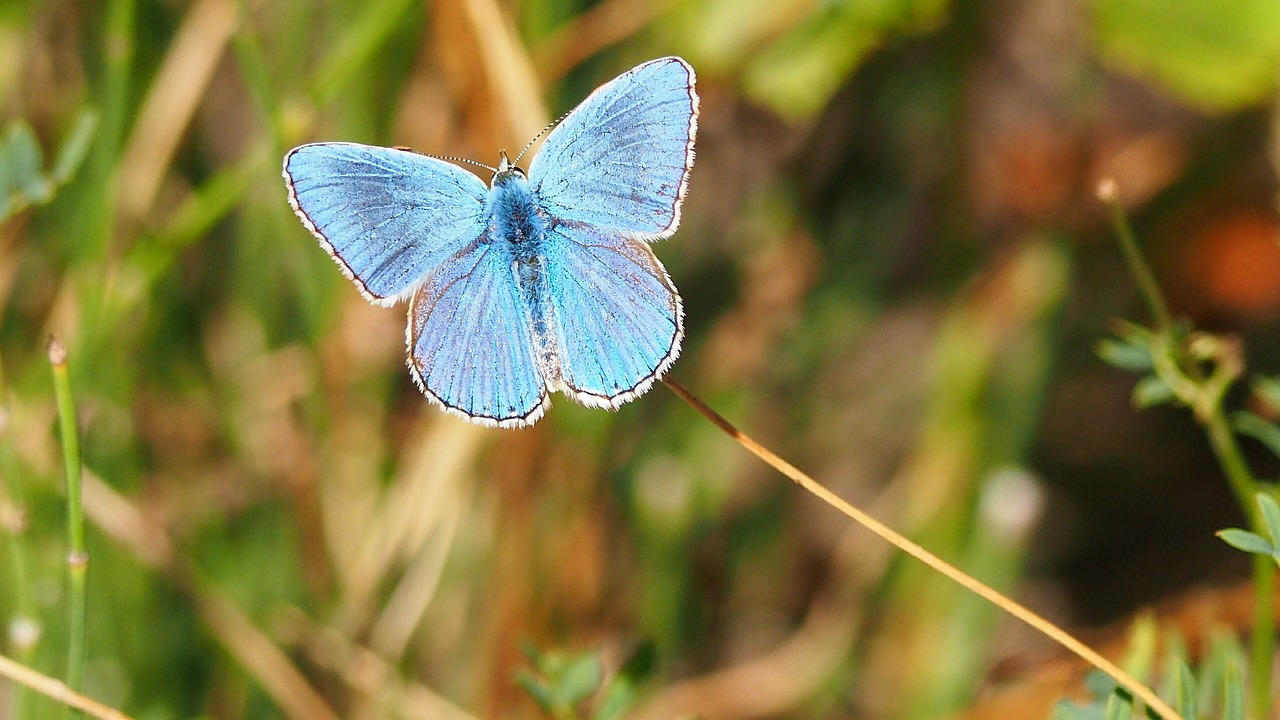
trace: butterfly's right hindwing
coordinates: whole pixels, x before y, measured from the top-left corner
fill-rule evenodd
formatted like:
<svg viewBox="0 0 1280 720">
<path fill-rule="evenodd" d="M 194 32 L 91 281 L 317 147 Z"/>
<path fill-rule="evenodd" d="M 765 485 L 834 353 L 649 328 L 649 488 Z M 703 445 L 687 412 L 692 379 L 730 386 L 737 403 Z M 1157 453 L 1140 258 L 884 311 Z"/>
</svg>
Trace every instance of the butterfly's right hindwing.
<svg viewBox="0 0 1280 720">
<path fill-rule="evenodd" d="M 647 244 L 638 239 L 576 223 L 558 224 L 547 252 L 551 307 L 558 335 L 561 388 L 583 404 L 595 407 L 615 408 L 641 394 L 673 364 L 679 353 L 683 329 L 682 303 L 663 266 Z"/>
<path fill-rule="evenodd" d="M 429 272 L 484 233 L 484 203 L 488 190 L 478 177 L 452 164 L 404 150 L 345 143 L 317 143 L 297 147 L 284 158 L 284 176 L 289 189 L 289 200 L 298 216 L 370 301 L 388 306 L 411 294 Z"/>
</svg>

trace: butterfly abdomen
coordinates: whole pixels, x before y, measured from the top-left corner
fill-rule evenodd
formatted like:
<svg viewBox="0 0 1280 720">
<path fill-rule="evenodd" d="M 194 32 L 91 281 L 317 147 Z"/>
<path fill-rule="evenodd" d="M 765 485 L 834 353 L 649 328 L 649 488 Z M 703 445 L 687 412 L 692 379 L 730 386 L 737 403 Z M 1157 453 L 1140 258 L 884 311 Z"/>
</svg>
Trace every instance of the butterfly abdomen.
<svg viewBox="0 0 1280 720">
<path fill-rule="evenodd" d="M 528 314 L 538 366 L 549 387 L 557 388 L 561 379 L 561 371 L 554 314 L 547 300 L 551 289 L 545 261 L 542 257 L 534 256 L 515 260 L 512 265 L 524 307 Z"/>
</svg>

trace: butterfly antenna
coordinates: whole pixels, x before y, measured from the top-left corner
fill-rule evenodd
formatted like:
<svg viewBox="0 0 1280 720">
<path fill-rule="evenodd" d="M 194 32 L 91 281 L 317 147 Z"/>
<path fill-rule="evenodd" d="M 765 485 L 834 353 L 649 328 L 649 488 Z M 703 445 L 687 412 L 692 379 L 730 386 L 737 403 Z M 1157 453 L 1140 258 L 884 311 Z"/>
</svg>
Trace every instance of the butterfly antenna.
<svg viewBox="0 0 1280 720">
<path fill-rule="evenodd" d="M 430 155 L 428 156 L 448 161 L 458 162 L 468 164 L 486 169 L 492 173 L 498 173 L 497 169 L 489 165 L 465 158 L 454 156 L 440 156 Z"/>
<path fill-rule="evenodd" d="M 441 156 L 424 153 L 420 153 L 410 148 L 402 146 L 396 146 L 396 149 L 419 154 L 436 159 L 453 162 L 468 164 L 482 168 L 494 173 L 498 172 L 496 168 L 490 166 L 470 159 L 456 156 Z"/>
<path fill-rule="evenodd" d="M 571 109 L 546 126 L 531 140 L 530 140 L 517 156 L 511 164 L 518 164 L 519 161 L 535 143 L 539 140 L 568 116 L 572 111 Z"/>
</svg>

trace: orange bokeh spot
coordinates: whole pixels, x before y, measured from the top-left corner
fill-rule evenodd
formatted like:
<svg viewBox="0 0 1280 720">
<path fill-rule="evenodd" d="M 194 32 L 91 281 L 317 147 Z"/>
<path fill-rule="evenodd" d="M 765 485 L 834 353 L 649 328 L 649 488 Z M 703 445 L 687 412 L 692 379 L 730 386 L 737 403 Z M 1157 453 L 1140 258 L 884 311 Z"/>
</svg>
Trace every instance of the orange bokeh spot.
<svg viewBox="0 0 1280 720">
<path fill-rule="evenodd" d="M 1275 314 L 1280 308 L 1280 227 L 1273 218 L 1253 211 L 1227 216 L 1208 225 L 1196 240 L 1190 256 L 1190 275 L 1194 277 L 1206 303 L 1222 311 L 1256 320 Z"/>
</svg>

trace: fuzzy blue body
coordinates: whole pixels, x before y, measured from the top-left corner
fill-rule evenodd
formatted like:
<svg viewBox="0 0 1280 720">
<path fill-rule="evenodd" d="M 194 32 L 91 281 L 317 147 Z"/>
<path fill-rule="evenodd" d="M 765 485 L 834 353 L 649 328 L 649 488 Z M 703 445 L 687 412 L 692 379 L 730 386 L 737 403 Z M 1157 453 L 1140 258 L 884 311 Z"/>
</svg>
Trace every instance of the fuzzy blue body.
<svg viewBox="0 0 1280 720">
<path fill-rule="evenodd" d="M 535 422 L 549 404 L 549 392 L 558 390 L 589 406 L 615 408 L 646 390 L 677 358 L 683 331 L 681 300 L 647 243 L 674 234 L 692 162 L 698 103 L 692 69 L 680 58 L 663 58 L 640 65 L 597 89 L 550 132 L 526 174 L 503 161 L 487 187 L 474 175 L 448 162 L 404 150 L 343 143 L 319 143 L 297 147 L 285 156 L 284 171 L 290 201 L 301 220 L 369 300 L 384 305 L 410 298 L 407 338 L 410 371 L 424 393 L 447 410 L 486 425 L 517 427 Z"/>
<path fill-rule="evenodd" d="M 523 172 L 515 168 L 497 172 L 492 183 L 485 211 L 489 219 L 486 237 L 496 252 L 502 252 L 507 259 L 532 331 L 536 357 L 545 380 L 552 385 L 558 383 L 560 376 L 554 332 L 554 323 L 547 300 L 551 295 L 544 254 L 552 219 L 538 203 Z"/>
</svg>

